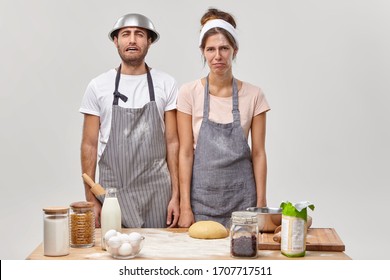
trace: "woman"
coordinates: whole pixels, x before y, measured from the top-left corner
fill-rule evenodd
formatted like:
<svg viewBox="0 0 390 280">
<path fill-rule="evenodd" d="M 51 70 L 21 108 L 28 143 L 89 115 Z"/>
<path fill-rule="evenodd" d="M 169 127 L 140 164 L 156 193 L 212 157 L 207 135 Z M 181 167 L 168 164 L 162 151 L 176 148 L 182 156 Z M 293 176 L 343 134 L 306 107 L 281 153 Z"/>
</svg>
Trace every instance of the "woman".
<svg viewBox="0 0 390 280">
<path fill-rule="evenodd" d="M 232 62 L 238 51 L 238 41 L 236 31 L 236 24 L 232 15 L 216 9 L 209 9 L 200 20 L 202 26 L 199 43 L 200 49 L 209 68 L 210 72 L 208 76 L 183 85 L 179 92 L 177 108 L 178 128 L 180 144 L 179 163 L 180 197 L 181 195 L 179 226 L 188 227 L 194 222 L 202 220 L 213 220 L 228 226 L 232 211 L 243 210 L 252 206 L 262 207 L 266 206 L 266 178 L 267 168 L 265 146 L 266 112 L 270 108 L 260 88 L 234 78 L 232 71 Z M 248 144 L 249 130 L 251 133 L 252 152 Z"/>
</svg>

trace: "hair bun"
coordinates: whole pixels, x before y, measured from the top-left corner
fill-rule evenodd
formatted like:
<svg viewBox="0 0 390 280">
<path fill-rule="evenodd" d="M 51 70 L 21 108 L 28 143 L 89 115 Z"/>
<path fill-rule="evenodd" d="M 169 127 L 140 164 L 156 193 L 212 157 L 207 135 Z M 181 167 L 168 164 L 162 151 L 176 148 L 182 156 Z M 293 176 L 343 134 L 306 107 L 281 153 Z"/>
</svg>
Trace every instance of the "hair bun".
<svg viewBox="0 0 390 280">
<path fill-rule="evenodd" d="M 211 8 L 207 10 L 207 11 L 202 17 L 200 21 L 202 27 L 203 26 L 207 23 L 207 21 L 215 19 L 221 19 L 229 23 L 235 28 L 236 28 L 236 23 L 234 17 L 230 14 L 226 12 L 219 10 L 215 8 Z"/>
</svg>

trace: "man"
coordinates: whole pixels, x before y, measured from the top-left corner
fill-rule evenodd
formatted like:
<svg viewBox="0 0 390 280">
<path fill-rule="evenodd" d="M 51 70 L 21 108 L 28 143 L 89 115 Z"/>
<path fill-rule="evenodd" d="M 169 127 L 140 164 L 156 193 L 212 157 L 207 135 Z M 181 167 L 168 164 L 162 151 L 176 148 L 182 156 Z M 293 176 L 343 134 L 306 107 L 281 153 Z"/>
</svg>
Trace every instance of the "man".
<svg viewBox="0 0 390 280">
<path fill-rule="evenodd" d="M 149 18 L 139 14 L 128 14 L 118 19 L 109 36 L 117 48 L 121 61 L 119 67 L 102 74 L 91 81 L 87 88 L 79 111 L 84 114 L 84 120 L 81 153 L 82 172 L 95 179 L 97 161 L 99 168 L 99 182 L 104 188 L 115 187 L 119 190 L 117 194 L 121 208 L 123 227 L 172 227 L 176 225 L 179 217 L 178 160 L 178 141 L 176 121 L 177 82 L 166 73 L 148 67 L 144 61 L 150 46 L 160 38 Z M 94 196 L 88 186 L 84 183 L 86 200 L 95 203 L 95 225 L 100 228 L 99 220 L 102 205 L 102 201 Z"/>
</svg>

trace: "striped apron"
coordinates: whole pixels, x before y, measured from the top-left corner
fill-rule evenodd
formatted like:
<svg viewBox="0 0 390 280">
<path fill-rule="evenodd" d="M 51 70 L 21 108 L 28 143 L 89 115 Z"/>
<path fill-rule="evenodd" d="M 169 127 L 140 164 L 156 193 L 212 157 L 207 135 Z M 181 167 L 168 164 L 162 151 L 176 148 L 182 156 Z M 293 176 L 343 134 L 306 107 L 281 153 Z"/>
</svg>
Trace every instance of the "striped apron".
<svg viewBox="0 0 390 280">
<path fill-rule="evenodd" d="M 119 98 L 126 103 L 127 97 L 118 92 L 121 73 L 120 65 L 116 76 L 110 135 L 104 151 L 99 161 L 99 182 L 104 188 L 113 187 L 117 188 L 117 194 L 122 214 L 122 226 L 138 228 L 142 227 L 153 228 L 159 228 L 166 227 L 167 208 L 171 195 L 171 182 L 166 160 L 166 143 L 155 99 L 153 83 L 148 66 L 145 64 L 147 71 L 147 77 L 150 101 L 141 108 L 124 108 L 118 106 Z"/>
<path fill-rule="evenodd" d="M 240 122 L 240 113 L 238 107 L 238 92 L 236 80 L 233 78 L 233 94 L 232 98 L 233 104 L 233 123 L 221 124 L 213 122 L 209 120 L 209 84 L 207 75 L 204 96 L 204 105 L 203 118 L 195 151 L 192 177 L 191 192 L 191 204 L 195 219 L 195 221 L 208 220 L 216 221 L 226 226 L 229 226 L 232 211 L 244 210 L 248 207 L 256 206 L 256 188 L 254 178 L 250 147 L 249 146 Z"/>
</svg>

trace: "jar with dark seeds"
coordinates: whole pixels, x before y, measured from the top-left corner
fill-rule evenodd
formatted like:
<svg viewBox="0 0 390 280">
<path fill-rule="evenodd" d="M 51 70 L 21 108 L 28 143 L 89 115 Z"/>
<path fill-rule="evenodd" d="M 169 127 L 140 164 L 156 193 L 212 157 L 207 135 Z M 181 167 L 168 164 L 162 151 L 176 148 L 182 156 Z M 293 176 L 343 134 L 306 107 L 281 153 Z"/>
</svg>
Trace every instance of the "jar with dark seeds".
<svg viewBox="0 0 390 280">
<path fill-rule="evenodd" d="M 230 252 L 232 257 L 257 258 L 258 234 L 257 215 L 254 213 L 243 211 L 237 211 L 232 213 L 232 224 L 230 234 L 230 242 L 231 240 L 230 248 Z"/>
<path fill-rule="evenodd" d="M 252 237 L 242 236 L 237 238 L 233 238 L 231 241 L 231 255 L 235 257 L 255 257 L 257 254 L 257 237 L 254 235 L 250 236 Z"/>
</svg>

